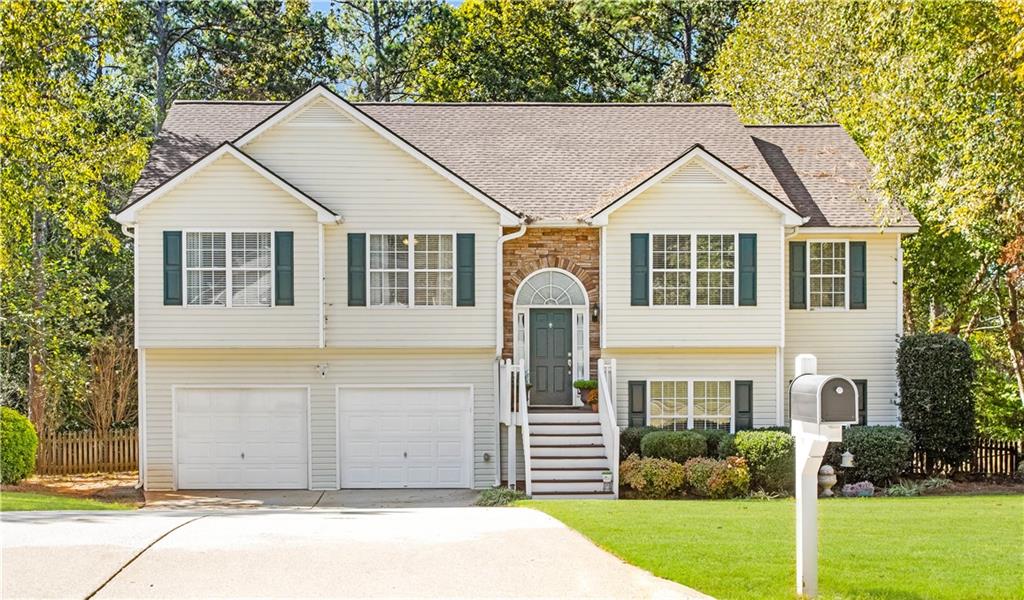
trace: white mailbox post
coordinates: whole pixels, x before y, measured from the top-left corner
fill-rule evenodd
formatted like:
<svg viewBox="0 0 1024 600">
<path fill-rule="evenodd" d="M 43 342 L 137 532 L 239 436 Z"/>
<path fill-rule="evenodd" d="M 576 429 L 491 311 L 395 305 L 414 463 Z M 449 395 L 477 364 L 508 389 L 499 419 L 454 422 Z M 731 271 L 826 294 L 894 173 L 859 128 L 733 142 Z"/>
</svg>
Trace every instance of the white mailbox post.
<svg viewBox="0 0 1024 600">
<path fill-rule="evenodd" d="M 816 357 L 802 353 L 796 357 L 795 377 L 790 387 L 791 431 L 795 438 L 796 468 L 796 506 L 797 594 L 809 597 L 817 596 L 818 529 L 817 524 L 817 475 L 829 442 L 842 440 L 842 426 L 857 423 L 858 402 L 856 386 L 847 377 L 817 375 Z"/>
</svg>

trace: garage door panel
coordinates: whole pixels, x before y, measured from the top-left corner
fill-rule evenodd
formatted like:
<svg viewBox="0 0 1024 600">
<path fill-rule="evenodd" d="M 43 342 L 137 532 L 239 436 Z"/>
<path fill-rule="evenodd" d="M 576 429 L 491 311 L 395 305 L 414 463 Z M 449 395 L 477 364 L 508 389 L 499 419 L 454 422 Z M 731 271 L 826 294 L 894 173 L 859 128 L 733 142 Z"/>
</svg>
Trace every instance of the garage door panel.
<svg viewBox="0 0 1024 600">
<path fill-rule="evenodd" d="M 177 390 L 175 396 L 175 448 L 177 459 L 177 487 L 184 489 L 221 488 L 282 489 L 306 488 L 308 484 L 308 438 L 306 420 L 306 390 L 299 388 L 192 388 Z"/>
<path fill-rule="evenodd" d="M 340 450 L 341 487 L 470 487 L 471 456 L 468 450 L 472 432 L 471 411 L 472 394 L 468 387 L 414 388 L 341 388 L 338 395 Z"/>
</svg>

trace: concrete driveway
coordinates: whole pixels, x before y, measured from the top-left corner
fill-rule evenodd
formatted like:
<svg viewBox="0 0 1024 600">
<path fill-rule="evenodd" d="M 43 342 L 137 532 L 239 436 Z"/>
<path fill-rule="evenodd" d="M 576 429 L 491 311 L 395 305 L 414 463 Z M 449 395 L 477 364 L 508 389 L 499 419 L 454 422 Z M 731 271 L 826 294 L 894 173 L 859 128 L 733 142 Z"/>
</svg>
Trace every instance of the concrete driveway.
<svg viewBox="0 0 1024 600">
<path fill-rule="evenodd" d="M 323 508 L 260 510 L 5 513 L 1 514 L 2 598 L 171 598 L 287 597 L 604 598 L 707 598 L 696 592 L 621 562 L 551 517 L 531 509 L 458 507 L 454 508 L 349 509 Z"/>
</svg>

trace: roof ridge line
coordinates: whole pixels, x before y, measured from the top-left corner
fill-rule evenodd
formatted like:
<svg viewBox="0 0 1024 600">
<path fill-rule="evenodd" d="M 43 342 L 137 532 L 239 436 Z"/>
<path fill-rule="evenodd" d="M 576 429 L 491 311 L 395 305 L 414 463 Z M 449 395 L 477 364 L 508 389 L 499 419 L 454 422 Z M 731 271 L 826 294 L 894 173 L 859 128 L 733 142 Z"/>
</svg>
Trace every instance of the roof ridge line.
<svg viewBox="0 0 1024 600">
<path fill-rule="evenodd" d="M 355 101 L 351 103 L 358 106 L 453 106 L 458 107 L 462 106 L 469 107 L 507 106 L 514 107 L 522 106 L 575 107 L 731 107 L 731 103 L 717 102 L 510 102 L 506 101 L 490 102 L 391 102 L 369 101 Z"/>
<path fill-rule="evenodd" d="M 748 128 L 802 128 L 825 127 L 842 127 L 839 123 L 830 122 L 826 123 L 818 123 L 796 124 L 744 124 L 743 127 Z"/>
</svg>

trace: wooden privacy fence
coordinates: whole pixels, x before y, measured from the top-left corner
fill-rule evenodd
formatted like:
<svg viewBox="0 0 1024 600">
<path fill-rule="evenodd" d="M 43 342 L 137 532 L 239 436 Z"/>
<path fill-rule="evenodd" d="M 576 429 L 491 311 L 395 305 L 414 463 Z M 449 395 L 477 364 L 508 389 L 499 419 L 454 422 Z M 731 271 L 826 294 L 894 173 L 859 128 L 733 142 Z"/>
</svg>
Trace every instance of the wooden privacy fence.
<svg viewBox="0 0 1024 600">
<path fill-rule="evenodd" d="M 976 475 L 995 476 L 1011 476 L 1016 473 L 1022 459 L 1022 442 L 1010 442 L 979 439 L 973 444 L 971 458 L 960 465 L 956 472 Z M 911 469 L 913 473 L 924 474 L 928 472 L 927 466 L 928 462 L 926 453 L 919 452 L 914 454 L 913 463 Z M 955 471 L 950 465 L 938 465 L 931 471 L 939 473 L 948 474 Z"/>
<path fill-rule="evenodd" d="M 138 466 L 138 439 L 137 428 L 97 432 L 91 431 L 73 432 L 54 434 L 40 440 L 37 456 L 36 472 L 40 474 L 70 474 L 136 470 Z"/>
</svg>

